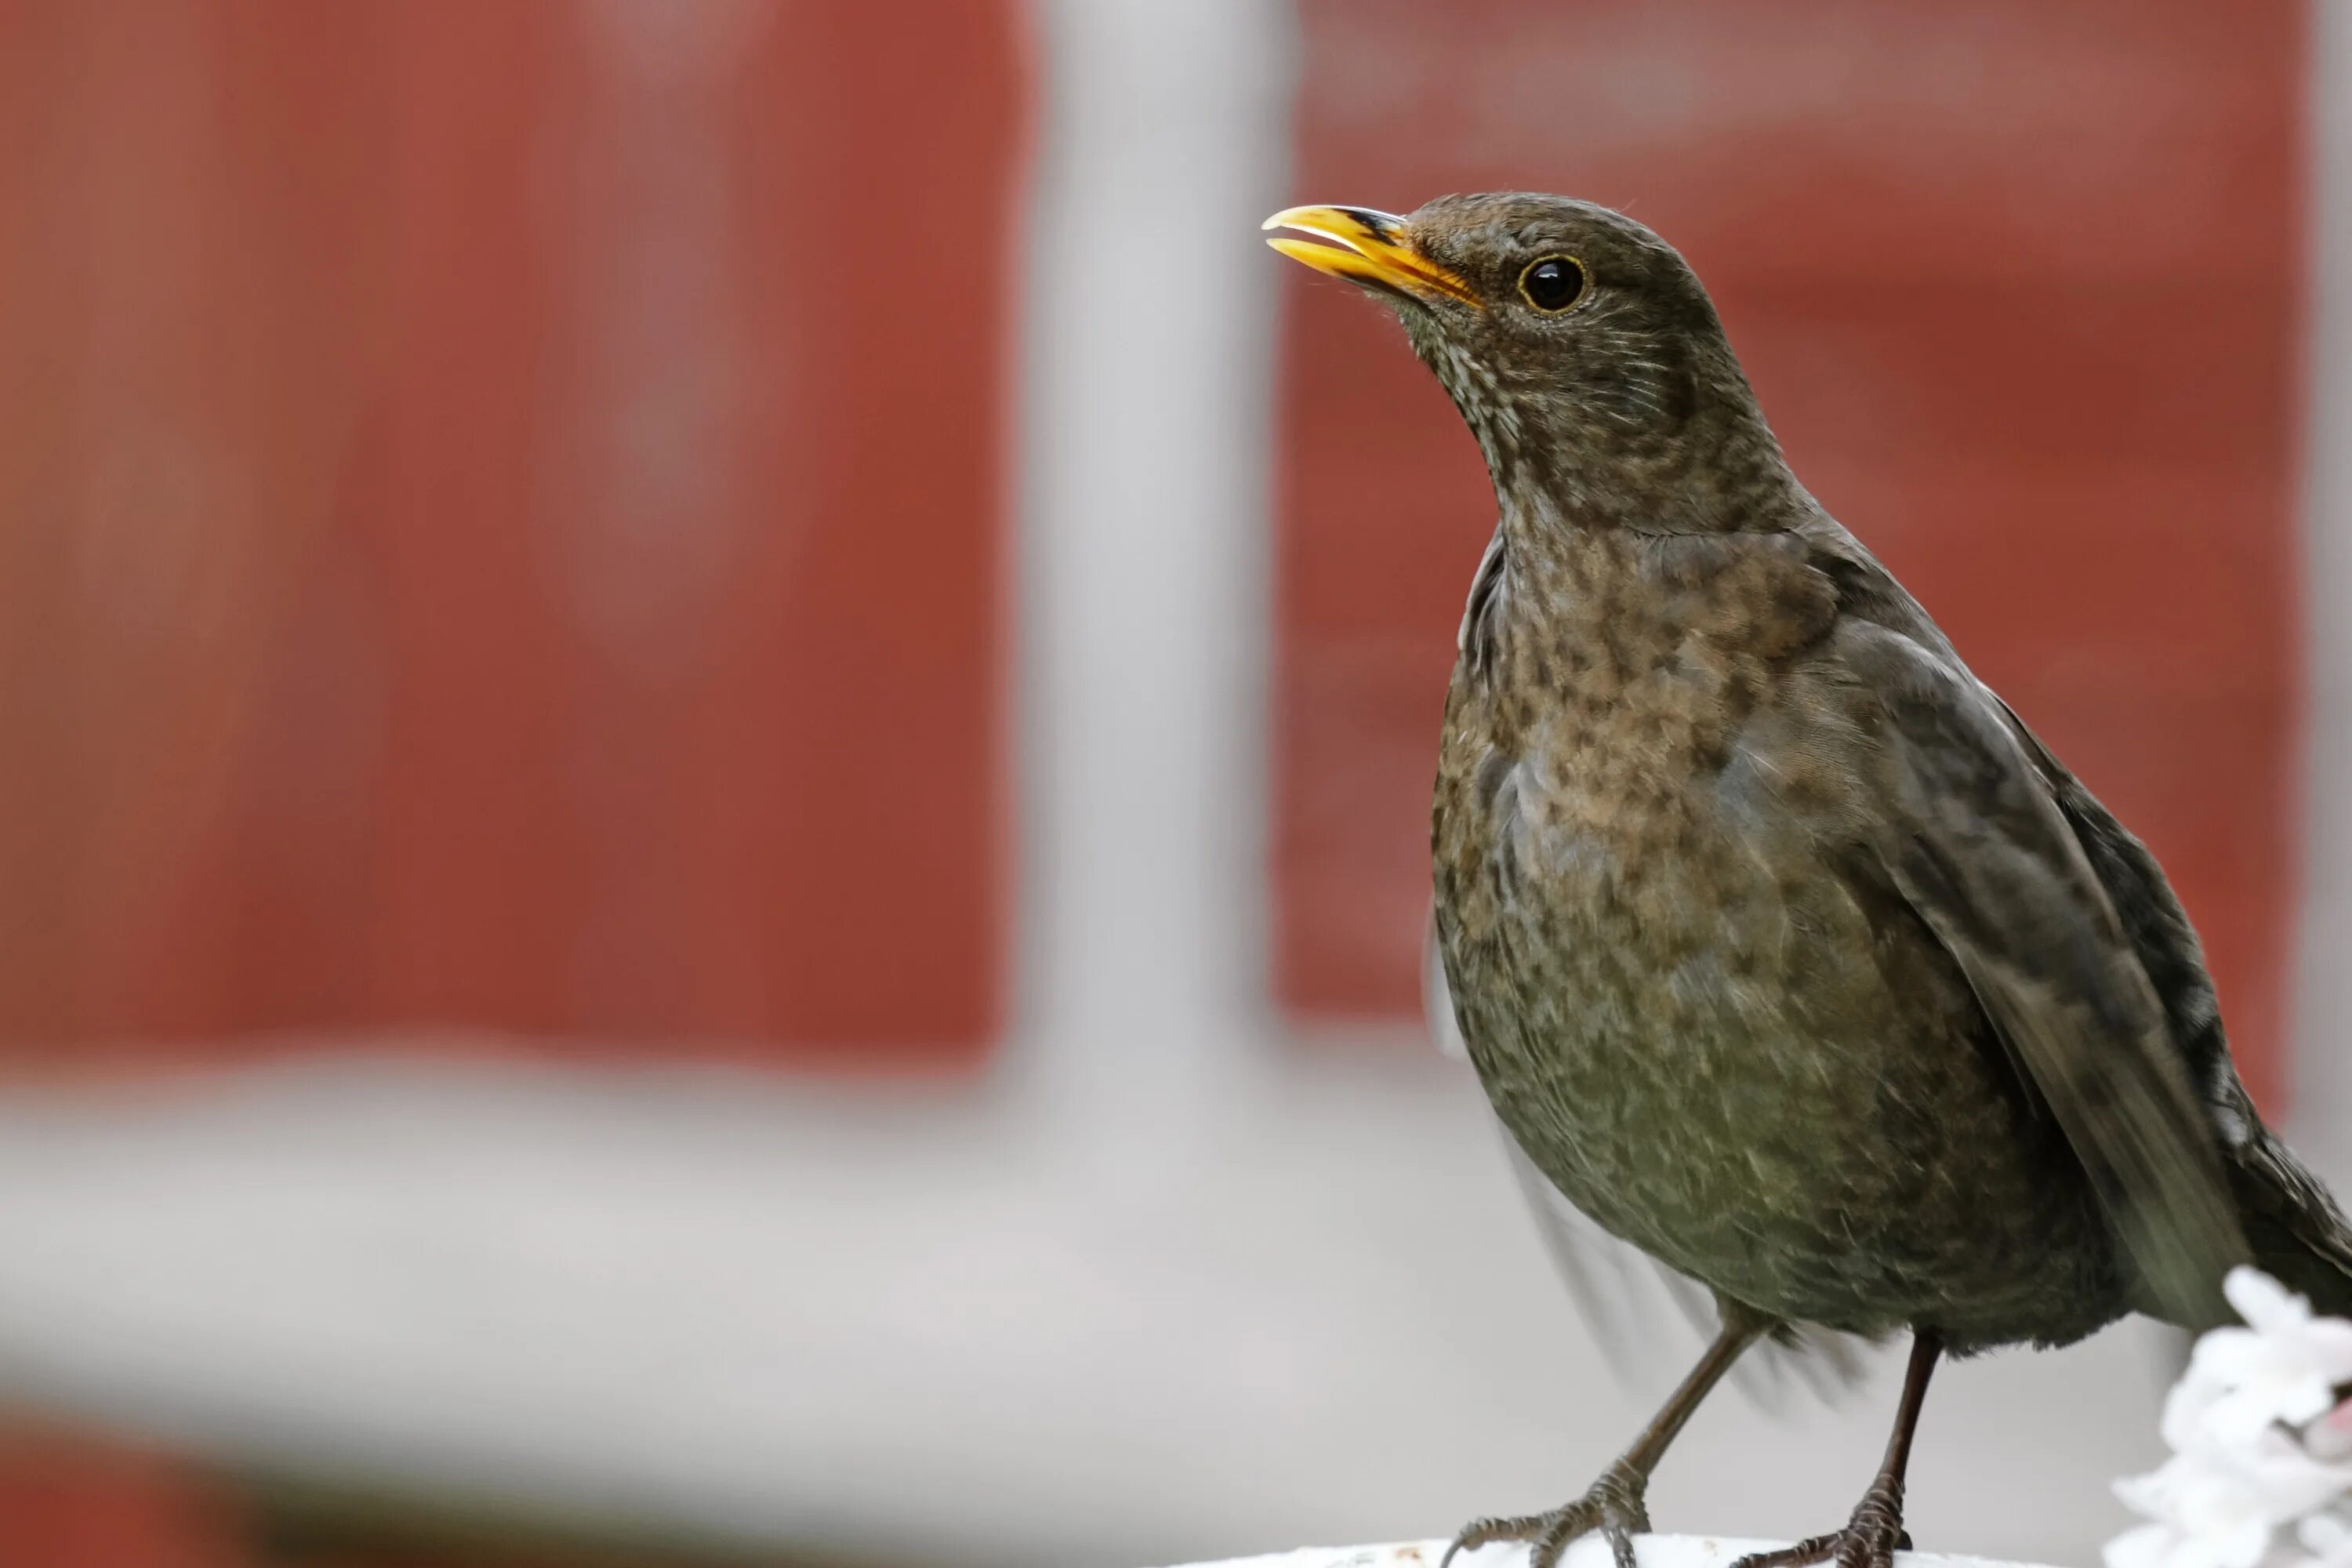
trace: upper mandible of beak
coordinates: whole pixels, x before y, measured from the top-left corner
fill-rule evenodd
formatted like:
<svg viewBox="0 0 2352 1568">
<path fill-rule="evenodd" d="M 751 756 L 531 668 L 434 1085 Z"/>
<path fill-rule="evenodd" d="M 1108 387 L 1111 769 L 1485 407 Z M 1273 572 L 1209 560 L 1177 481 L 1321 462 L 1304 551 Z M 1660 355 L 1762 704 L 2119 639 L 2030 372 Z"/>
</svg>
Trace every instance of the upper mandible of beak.
<svg viewBox="0 0 2352 1568">
<path fill-rule="evenodd" d="M 1285 209 L 1265 220 L 1261 230 L 1290 229 L 1312 238 L 1276 236 L 1266 242 L 1277 251 L 1319 271 L 1361 285 L 1419 300 L 1443 298 L 1476 307 L 1481 304 L 1475 292 L 1458 276 L 1422 257 L 1412 246 L 1407 220 L 1393 215 L 1365 208 L 1308 205 Z"/>
</svg>

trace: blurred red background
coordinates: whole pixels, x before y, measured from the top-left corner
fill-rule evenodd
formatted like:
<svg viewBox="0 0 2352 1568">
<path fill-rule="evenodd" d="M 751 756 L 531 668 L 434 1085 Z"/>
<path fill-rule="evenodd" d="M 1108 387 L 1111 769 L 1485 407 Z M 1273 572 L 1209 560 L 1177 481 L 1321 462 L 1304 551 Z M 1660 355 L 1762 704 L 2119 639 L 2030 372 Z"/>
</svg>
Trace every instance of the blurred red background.
<svg viewBox="0 0 2352 1568">
<path fill-rule="evenodd" d="M 53 1426 L 0 1427 L 0 1546 L 9 1563 L 30 1568 L 244 1568 L 256 1560 L 248 1553 L 247 1521 L 224 1492 L 167 1458 Z"/>
<path fill-rule="evenodd" d="M 998 1022 L 1003 965 L 1002 616 L 1009 334 L 1026 64 L 1012 4 L 642 6 L 208 0 L 103 5 L 46 0 L 0 7 L 0 1037 L 49 1058 L 79 1043 L 246 1041 L 271 1030 L 440 1024 L 562 1042 L 647 1039 L 797 1061 L 969 1060 Z"/>
</svg>

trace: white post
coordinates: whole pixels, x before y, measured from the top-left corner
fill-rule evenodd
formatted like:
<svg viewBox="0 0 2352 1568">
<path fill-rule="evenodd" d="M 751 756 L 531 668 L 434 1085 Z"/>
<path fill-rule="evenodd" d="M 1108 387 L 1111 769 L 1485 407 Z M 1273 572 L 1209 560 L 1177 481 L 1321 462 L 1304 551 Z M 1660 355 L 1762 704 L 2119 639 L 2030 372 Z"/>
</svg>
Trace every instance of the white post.
<svg viewBox="0 0 2352 1568">
<path fill-rule="evenodd" d="M 2293 1037 L 2294 1116 L 2298 1146 L 2336 1177 L 2352 1174 L 2352 967 L 2345 959 L 2352 951 L 2352 9 L 2338 0 L 2323 0 L 2310 8 L 2310 108 L 2308 403 L 2304 520 L 2307 741 L 2304 770 L 2305 876 Z"/>
<path fill-rule="evenodd" d="M 1282 0 L 1056 0 L 1039 10 L 1049 59 L 1024 308 L 1026 408 L 1020 589 L 1025 931 L 1011 1071 L 1055 1110 L 1128 1149 L 1135 1133 L 1201 1125 L 1196 1110 L 1263 1035 L 1263 816 L 1270 371 L 1276 279 L 1255 229 L 1283 194 L 1294 42 Z"/>
</svg>

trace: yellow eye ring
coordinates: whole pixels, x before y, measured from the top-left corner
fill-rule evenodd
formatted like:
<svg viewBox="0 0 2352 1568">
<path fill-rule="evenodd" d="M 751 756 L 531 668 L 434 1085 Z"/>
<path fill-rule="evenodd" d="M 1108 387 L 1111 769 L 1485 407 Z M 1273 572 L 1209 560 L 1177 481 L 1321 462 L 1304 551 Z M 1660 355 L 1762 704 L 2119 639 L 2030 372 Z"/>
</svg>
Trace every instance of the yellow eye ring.
<svg viewBox="0 0 2352 1568">
<path fill-rule="evenodd" d="M 1544 314 L 1560 314 L 1571 310 L 1586 297 L 1590 288 L 1590 276 L 1585 267 L 1577 258 L 1566 255 L 1549 255 L 1537 258 L 1522 270 L 1518 281 L 1519 291 L 1532 308 Z"/>
</svg>

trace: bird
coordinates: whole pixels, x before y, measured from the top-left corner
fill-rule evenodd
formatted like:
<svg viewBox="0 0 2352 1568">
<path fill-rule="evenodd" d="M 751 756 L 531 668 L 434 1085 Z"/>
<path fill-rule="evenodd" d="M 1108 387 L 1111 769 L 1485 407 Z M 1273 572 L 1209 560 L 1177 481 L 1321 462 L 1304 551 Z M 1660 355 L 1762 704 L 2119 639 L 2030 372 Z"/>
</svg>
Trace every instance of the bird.
<svg viewBox="0 0 2352 1568">
<path fill-rule="evenodd" d="M 1909 1543 L 1902 1511 L 1912 1439 L 1938 1361 L 2012 1345 L 2059 1348 L 2135 1311 L 2196 1331 L 2228 1320 L 2222 1279 L 2251 1263 L 2331 1313 L 2352 1313 L 2352 1231 L 2325 1188 L 2261 1120 L 2235 1068 L 2197 933 L 2156 859 L 1969 667 L 1919 603 L 1796 479 L 1695 269 L 1649 227 L 1592 202 L 1522 192 L 1441 196 L 1403 216 L 1361 206 L 1293 206 L 1265 220 L 1275 249 L 1388 306 L 1477 441 L 1496 498 L 1497 525 L 1468 585 L 1439 739 L 1431 825 L 1433 977 L 1513 1152 L 1556 1198 L 1712 1297 L 1717 1331 L 1683 1383 L 1587 1491 L 1559 1509 L 1468 1523 L 1445 1553 L 1524 1540 L 1538 1568 L 1593 1531 L 1631 1568 L 1652 1472 L 1709 1391 L 1751 1350 L 1821 1335 L 1911 1340 L 1885 1458 L 1844 1525 L 1738 1566 L 1884 1568 Z"/>
</svg>

